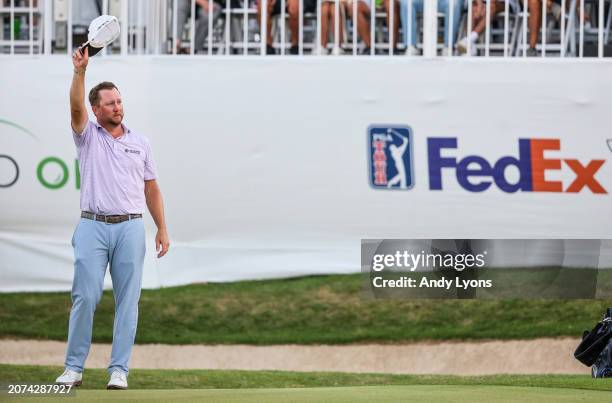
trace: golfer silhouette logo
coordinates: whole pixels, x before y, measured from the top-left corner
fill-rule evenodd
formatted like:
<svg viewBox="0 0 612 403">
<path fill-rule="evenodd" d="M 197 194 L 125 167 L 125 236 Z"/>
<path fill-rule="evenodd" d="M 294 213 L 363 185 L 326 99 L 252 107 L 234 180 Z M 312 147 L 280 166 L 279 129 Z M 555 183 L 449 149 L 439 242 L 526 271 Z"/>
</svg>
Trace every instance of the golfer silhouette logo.
<svg viewBox="0 0 612 403">
<path fill-rule="evenodd" d="M 368 135 L 369 145 L 368 145 L 370 168 L 370 182 L 371 186 L 377 189 L 396 189 L 405 190 L 413 187 L 412 162 L 412 156 L 411 131 L 409 127 L 403 126 L 379 125 L 371 125 L 368 130 Z"/>
</svg>

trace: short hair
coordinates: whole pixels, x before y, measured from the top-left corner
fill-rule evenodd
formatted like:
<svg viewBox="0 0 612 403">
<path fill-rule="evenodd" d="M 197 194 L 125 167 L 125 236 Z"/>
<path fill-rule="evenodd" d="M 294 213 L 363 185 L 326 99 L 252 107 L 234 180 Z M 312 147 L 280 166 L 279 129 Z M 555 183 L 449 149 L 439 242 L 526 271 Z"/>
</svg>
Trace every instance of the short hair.
<svg viewBox="0 0 612 403">
<path fill-rule="evenodd" d="M 98 84 L 90 90 L 89 95 L 89 101 L 91 106 L 98 105 L 100 100 L 99 92 L 102 90 L 110 90 L 115 89 L 119 92 L 118 88 L 115 84 L 111 82 L 106 81 Z"/>
</svg>

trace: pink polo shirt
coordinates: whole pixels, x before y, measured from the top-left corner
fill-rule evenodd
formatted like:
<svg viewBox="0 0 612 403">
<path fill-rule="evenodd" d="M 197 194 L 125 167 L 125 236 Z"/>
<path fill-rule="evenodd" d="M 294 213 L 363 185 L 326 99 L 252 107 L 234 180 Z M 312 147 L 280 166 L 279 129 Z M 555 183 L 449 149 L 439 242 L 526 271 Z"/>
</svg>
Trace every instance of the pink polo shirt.
<svg viewBox="0 0 612 403">
<path fill-rule="evenodd" d="M 145 212 L 146 202 L 144 192 L 144 181 L 156 179 L 156 171 L 150 144 L 146 137 L 130 130 L 123 124 L 124 134 L 115 139 L 101 126 L 97 122 L 89 121 L 81 134 L 73 133 L 74 140 L 76 145 L 81 177 L 80 204 L 81 210 L 105 215 L 122 214 L 136 214 Z"/>
</svg>

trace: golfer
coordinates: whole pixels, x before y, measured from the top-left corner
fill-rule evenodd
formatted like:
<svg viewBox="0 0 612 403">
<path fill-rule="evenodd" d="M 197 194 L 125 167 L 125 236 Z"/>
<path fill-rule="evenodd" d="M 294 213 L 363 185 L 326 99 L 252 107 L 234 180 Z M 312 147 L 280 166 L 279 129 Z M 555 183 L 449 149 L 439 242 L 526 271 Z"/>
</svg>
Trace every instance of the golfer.
<svg viewBox="0 0 612 403">
<path fill-rule="evenodd" d="M 77 150 L 81 175 L 80 209 L 81 218 L 75 230 L 72 241 L 75 259 L 68 341 L 64 373 L 56 379 L 56 383 L 78 386 L 82 383 L 82 374 L 91 343 L 94 312 L 102 294 L 105 272 L 109 263 L 115 302 L 115 316 L 111 357 L 108 369 L 110 379 L 107 389 L 127 389 L 128 366 L 137 328 L 138 309 L 145 252 L 145 234 L 143 216 L 146 204 L 158 229 L 155 240 L 158 259 L 166 254 L 169 246 L 161 193 L 156 181 L 156 171 L 150 144 L 145 137 L 122 124 L 124 113 L 120 92 L 112 82 L 102 82 L 91 89 L 88 98 L 97 121 L 89 121 L 84 99 L 84 79 L 89 57 L 87 49 L 82 55 L 78 50 L 72 56 L 74 70 L 70 92 L 71 125 Z"/>
</svg>

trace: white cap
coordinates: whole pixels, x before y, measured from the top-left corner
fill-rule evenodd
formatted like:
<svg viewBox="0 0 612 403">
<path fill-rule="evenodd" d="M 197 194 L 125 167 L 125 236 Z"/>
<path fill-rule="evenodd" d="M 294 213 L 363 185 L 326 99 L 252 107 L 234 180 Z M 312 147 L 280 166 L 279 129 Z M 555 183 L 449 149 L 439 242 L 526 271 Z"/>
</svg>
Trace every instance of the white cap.
<svg viewBox="0 0 612 403">
<path fill-rule="evenodd" d="M 103 48 L 118 38 L 120 31 L 120 26 L 116 17 L 108 15 L 101 15 L 93 20 L 90 24 L 88 34 L 88 44 L 97 48 Z"/>
</svg>

